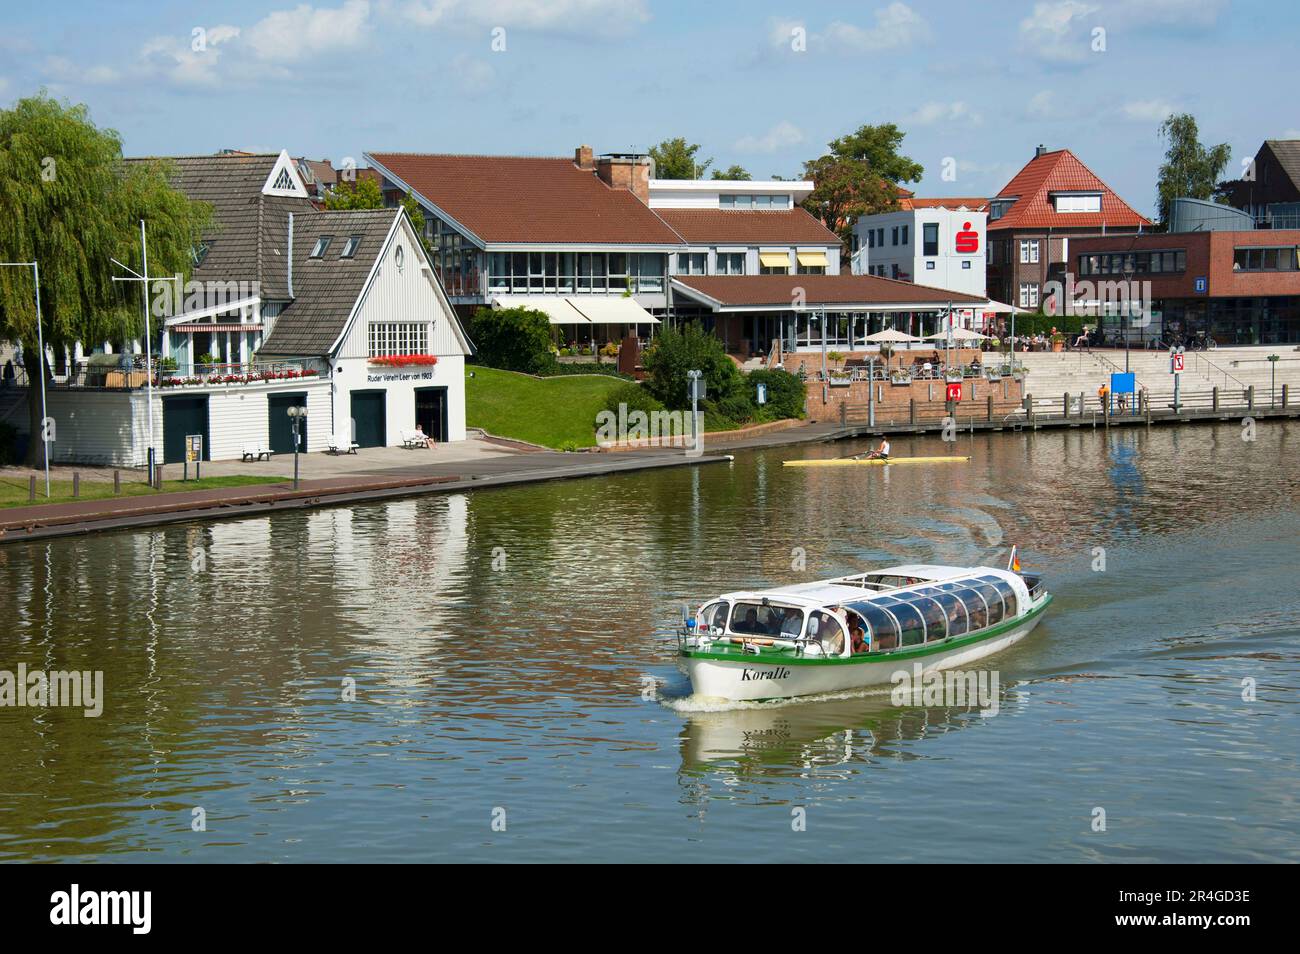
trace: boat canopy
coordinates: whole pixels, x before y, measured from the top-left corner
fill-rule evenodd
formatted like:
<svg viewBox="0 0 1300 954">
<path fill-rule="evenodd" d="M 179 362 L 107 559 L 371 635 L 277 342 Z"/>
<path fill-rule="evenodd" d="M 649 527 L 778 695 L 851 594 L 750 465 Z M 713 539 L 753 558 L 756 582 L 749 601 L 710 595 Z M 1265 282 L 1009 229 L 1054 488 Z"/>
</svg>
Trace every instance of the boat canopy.
<svg viewBox="0 0 1300 954">
<path fill-rule="evenodd" d="M 1024 583 L 1015 572 L 987 567 L 961 567 L 921 564 L 910 564 L 888 567 L 864 573 L 756 591 L 740 591 L 722 594 L 722 598 L 734 601 L 763 601 L 807 608 L 821 608 L 844 605 L 871 598 L 878 593 L 891 593 L 900 590 L 991 574 L 1023 587 Z"/>
</svg>

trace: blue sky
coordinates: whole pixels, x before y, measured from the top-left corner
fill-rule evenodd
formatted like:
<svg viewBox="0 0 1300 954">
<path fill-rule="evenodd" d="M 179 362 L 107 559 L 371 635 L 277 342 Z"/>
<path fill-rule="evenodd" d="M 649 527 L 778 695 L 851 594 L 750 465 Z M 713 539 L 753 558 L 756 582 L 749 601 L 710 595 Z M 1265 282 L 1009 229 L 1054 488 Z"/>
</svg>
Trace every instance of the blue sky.
<svg viewBox="0 0 1300 954">
<path fill-rule="evenodd" d="M 739 162 L 757 177 L 797 175 L 802 161 L 823 153 L 826 141 L 866 123 L 896 122 L 907 132 L 904 150 L 926 167 L 921 195 L 993 195 L 1031 156 L 1036 143 L 1069 148 L 1141 211 L 1150 212 L 1161 151 L 1157 125 L 1171 110 L 1193 112 L 1207 141 L 1231 144 L 1234 169 L 1267 138 L 1300 138 L 1300 115 L 1286 108 L 1296 87 L 1300 8 L 1290 4 L 1220 0 L 1057 0 L 987 3 L 868 0 L 864 3 L 581 0 L 238 0 L 222 3 L 59 2 L 6 9 L 6 31 L 0 38 L 0 104 L 44 87 L 60 97 L 89 104 L 96 122 L 120 131 L 128 155 L 206 153 L 225 147 L 279 150 L 337 162 L 371 149 L 560 156 L 586 141 L 598 152 L 640 150 L 668 136 L 686 136 L 722 166 Z M 947 158 L 956 178 L 941 178 Z"/>
</svg>

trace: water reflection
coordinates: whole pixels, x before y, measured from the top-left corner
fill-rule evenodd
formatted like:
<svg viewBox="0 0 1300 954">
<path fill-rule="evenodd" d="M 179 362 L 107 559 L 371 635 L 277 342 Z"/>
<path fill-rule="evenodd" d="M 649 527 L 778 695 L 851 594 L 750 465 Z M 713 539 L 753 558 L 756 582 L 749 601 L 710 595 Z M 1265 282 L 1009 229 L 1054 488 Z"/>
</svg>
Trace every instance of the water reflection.
<svg viewBox="0 0 1300 954">
<path fill-rule="evenodd" d="M 747 834 L 790 823 L 762 806 L 804 804 L 818 808 L 800 849 L 827 860 L 852 860 L 867 842 L 898 857 L 1176 857 L 1213 834 L 1215 858 L 1300 857 L 1300 815 L 1296 814 L 1300 607 L 1293 574 L 1299 483 L 1294 424 L 1262 424 L 1253 443 L 1234 425 L 963 435 L 954 449 L 924 435 L 896 440 L 896 454 L 970 453 L 970 464 L 939 468 L 782 469 L 783 456 L 834 456 L 862 448 L 831 445 L 742 454 L 723 464 L 0 548 L 0 666 L 104 670 L 106 712 L 88 720 L 79 711 L 0 708 L 0 744 L 10 780 L 0 804 L 0 857 L 55 859 L 331 860 L 341 851 L 378 861 L 458 857 L 774 860 L 782 847 Z M 1047 576 L 1059 600 L 1034 635 L 998 658 L 1002 711 L 993 719 L 962 709 L 893 707 L 882 694 L 725 712 L 692 711 L 671 655 L 679 605 L 729 590 L 811 580 L 890 561 L 999 562 L 1012 542 Z M 1121 821 L 1108 842 L 1091 838 L 1087 812 L 1101 802 Z M 971 793 L 995 790 L 1014 776 L 1019 797 L 1015 817 Z M 494 805 L 510 806 L 514 836 L 491 843 L 485 820 Z M 208 832 L 190 831 L 190 808 L 208 810 Z M 642 696 L 648 678 L 670 697 L 668 706 Z M 1093 547 L 1106 548 L 1108 571 L 1092 572 Z M 1254 679 L 1260 702 L 1242 702 L 1242 679 Z M 891 823 L 864 836 L 863 812 Z"/>
</svg>

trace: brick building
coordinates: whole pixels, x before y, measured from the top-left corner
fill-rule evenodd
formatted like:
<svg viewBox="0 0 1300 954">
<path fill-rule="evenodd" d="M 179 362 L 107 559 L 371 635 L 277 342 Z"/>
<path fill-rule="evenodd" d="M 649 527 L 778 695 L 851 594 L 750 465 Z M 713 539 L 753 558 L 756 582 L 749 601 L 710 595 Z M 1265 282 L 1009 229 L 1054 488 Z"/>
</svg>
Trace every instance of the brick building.
<svg viewBox="0 0 1300 954">
<path fill-rule="evenodd" d="M 992 298 L 1035 311 L 1041 304 L 1042 290 L 1053 264 L 1062 264 L 1071 259 L 1071 242 L 1080 238 L 1101 235 L 1142 233 L 1151 223 L 1127 204 L 1068 149 L 1046 151 L 1040 144 L 1033 159 L 989 202 L 988 229 L 987 294 Z"/>
</svg>

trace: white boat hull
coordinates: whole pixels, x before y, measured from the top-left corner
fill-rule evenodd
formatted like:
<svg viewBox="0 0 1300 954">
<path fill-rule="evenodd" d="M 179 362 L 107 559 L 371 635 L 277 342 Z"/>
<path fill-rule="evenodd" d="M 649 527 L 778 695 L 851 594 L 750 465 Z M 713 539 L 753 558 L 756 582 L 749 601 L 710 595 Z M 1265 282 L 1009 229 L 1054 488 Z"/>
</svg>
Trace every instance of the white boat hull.
<svg viewBox="0 0 1300 954">
<path fill-rule="evenodd" d="M 783 665 L 778 662 L 686 656 L 682 660 L 695 696 L 738 701 L 757 701 L 829 693 L 891 685 L 896 672 L 914 673 L 914 666 L 919 663 L 923 673 L 962 666 L 1009 648 L 1030 633 L 1043 615 L 1037 611 L 1019 625 L 987 639 L 921 655 L 892 654 L 843 664 L 816 663 Z"/>
</svg>

